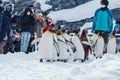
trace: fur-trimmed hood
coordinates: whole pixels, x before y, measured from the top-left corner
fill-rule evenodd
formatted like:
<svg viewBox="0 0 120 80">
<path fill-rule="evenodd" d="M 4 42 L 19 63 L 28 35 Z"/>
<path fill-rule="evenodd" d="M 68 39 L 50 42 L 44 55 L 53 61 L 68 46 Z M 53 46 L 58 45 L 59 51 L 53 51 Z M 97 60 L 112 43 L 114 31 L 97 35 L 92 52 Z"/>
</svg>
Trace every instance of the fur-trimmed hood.
<svg viewBox="0 0 120 80">
<path fill-rule="evenodd" d="M 4 7 L 4 11 L 6 11 L 6 8 L 9 6 L 13 7 L 12 8 L 11 14 L 14 10 L 14 4 L 10 3 L 11 4 L 6 4 Z"/>
</svg>

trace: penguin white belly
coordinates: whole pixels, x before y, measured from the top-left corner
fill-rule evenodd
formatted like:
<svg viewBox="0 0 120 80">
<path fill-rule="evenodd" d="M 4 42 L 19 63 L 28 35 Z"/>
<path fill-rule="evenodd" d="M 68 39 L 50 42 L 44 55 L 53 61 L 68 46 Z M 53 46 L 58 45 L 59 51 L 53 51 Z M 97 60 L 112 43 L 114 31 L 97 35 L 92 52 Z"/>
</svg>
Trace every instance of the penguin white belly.
<svg viewBox="0 0 120 80">
<path fill-rule="evenodd" d="M 52 56 L 53 59 L 51 60 L 57 60 L 57 48 L 56 50 L 55 46 L 53 46 L 53 58 Z"/>
<path fill-rule="evenodd" d="M 58 37 L 59 41 L 58 39 L 58 43 L 60 50 L 60 54 L 58 58 L 59 59 L 68 59 L 69 55 L 67 43 L 66 45 L 64 38 L 60 35 Z M 60 42 L 60 40 L 61 40 L 61 41 Z"/>
<path fill-rule="evenodd" d="M 60 51 L 59 52 L 59 47 L 57 43 L 57 35 L 55 34 L 54 33 L 53 37 L 55 41 L 54 43 L 53 41 L 53 60 L 57 61 L 55 60 L 57 60 L 57 55 Z"/>
<path fill-rule="evenodd" d="M 40 55 L 40 58 L 47 60 L 50 59 L 51 60 L 53 56 L 53 33 L 52 33 L 48 31 L 45 33 L 44 33 L 43 37 L 42 37 L 40 42 L 38 46 L 38 51 Z"/>
<path fill-rule="evenodd" d="M 71 45 L 72 46 L 70 43 L 71 38 L 66 32 L 64 35 L 63 33 L 63 37 L 67 40 L 70 41 L 66 43 L 68 47 L 69 51 L 69 52 L 72 56 L 73 52 Z"/>
<path fill-rule="evenodd" d="M 115 54 L 116 53 L 116 49 L 117 43 L 116 45 L 116 40 L 117 39 L 113 38 L 109 40 L 107 47 L 107 53 Z"/>
<path fill-rule="evenodd" d="M 102 57 L 103 55 L 104 45 L 104 41 L 102 37 L 100 38 L 98 38 L 98 39 L 95 46 L 94 51 L 94 52 L 97 58 L 98 57 Z"/>
<path fill-rule="evenodd" d="M 76 52 L 74 54 L 75 59 L 79 59 L 83 60 L 85 55 L 84 49 L 78 37 L 77 36 L 73 36 L 72 41 L 76 48 Z"/>
<path fill-rule="evenodd" d="M 70 41 L 71 37 L 66 33 L 64 35 L 63 33 L 63 37 L 67 40 Z"/>
<path fill-rule="evenodd" d="M 93 36 L 91 40 L 92 40 L 92 45 L 95 45 L 98 38 L 98 35 L 97 34 L 93 34 Z"/>
</svg>

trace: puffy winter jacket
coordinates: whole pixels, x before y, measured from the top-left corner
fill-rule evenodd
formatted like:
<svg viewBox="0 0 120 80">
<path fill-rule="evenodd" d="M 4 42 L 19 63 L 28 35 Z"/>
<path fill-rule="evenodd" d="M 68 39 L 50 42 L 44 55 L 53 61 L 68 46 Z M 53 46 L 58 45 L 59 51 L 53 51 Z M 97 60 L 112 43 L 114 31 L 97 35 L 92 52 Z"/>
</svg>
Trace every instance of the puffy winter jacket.
<svg viewBox="0 0 120 80">
<path fill-rule="evenodd" d="M 95 15 L 93 21 L 93 25 L 92 32 L 95 30 L 99 31 L 112 32 L 113 22 L 112 12 L 107 8 L 105 10 L 99 9 L 95 12 Z"/>
<path fill-rule="evenodd" d="M 26 14 L 28 10 L 30 13 L 31 11 L 29 8 L 21 17 L 21 32 L 29 32 L 33 34 L 34 31 L 35 21 L 33 14 L 31 12 L 31 15 L 28 15 Z"/>
</svg>

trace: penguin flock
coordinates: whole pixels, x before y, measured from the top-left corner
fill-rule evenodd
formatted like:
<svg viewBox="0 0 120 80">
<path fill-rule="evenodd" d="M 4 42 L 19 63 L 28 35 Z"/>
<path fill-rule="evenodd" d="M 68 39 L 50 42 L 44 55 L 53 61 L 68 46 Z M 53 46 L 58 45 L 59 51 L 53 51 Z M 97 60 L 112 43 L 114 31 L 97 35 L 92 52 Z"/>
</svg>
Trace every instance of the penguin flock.
<svg viewBox="0 0 120 80">
<path fill-rule="evenodd" d="M 103 37 L 99 34 L 94 33 L 91 39 L 88 35 L 88 33 L 86 29 L 82 30 L 81 34 L 80 31 L 80 29 L 75 29 L 73 32 L 72 36 L 70 35 L 68 31 L 63 28 L 61 28 L 58 30 L 57 30 L 53 27 L 50 28 L 45 32 L 41 38 L 40 40 L 39 38 L 39 43 L 37 47 L 37 51 L 39 54 L 40 58 L 40 62 L 45 62 L 43 61 L 50 62 L 57 62 L 55 61 L 69 62 L 70 58 L 71 60 L 71 57 L 73 62 L 78 61 L 85 62 L 83 61 L 89 60 L 89 54 L 93 54 L 96 58 L 102 58 L 104 54 L 104 41 Z M 107 53 L 115 54 L 116 53 L 116 49 L 117 47 L 115 34 L 113 33 L 112 37 L 109 40 L 107 46 Z"/>
</svg>

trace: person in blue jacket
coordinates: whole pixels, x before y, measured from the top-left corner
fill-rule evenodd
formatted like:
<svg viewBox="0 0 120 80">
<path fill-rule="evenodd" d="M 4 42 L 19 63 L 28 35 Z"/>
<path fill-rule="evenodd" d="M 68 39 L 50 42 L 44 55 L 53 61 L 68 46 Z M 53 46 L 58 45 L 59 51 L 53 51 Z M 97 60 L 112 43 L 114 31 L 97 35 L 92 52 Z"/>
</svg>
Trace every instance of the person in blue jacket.
<svg viewBox="0 0 120 80">
<path fill-rule="evenodd" d="M 102 35 L 104 39 L 104 43 L 107 44 L 108 43 L 108 39 L 111 33 L 112 33 L 113 23 L 113 18 L 112 11 L 108 8 L 108 4 L 109 4 L 108 0 L 101 0 L 100 5 L 101 3 L 101 8 L 97 9 L 94 16 L 92 30 L 93 33 L 102 33 Z"/>
</svg>

